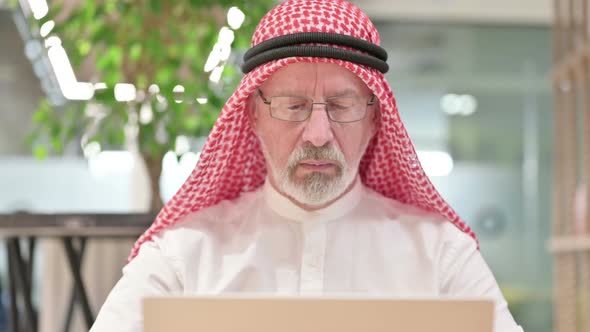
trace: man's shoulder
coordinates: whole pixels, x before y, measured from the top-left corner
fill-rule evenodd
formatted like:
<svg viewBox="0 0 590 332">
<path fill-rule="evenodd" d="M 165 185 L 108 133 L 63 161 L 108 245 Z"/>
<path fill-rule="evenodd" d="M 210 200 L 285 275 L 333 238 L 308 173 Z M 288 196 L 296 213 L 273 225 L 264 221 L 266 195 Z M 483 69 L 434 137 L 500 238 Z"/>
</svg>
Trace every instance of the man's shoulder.
<svg viewBox="0 0 590 332">
<path fill-rule="evenodd" d="M 376 191 L 368 187 L 365 186 L 364 205 L 379 211 L 383 214 L 385 214 L 393 219 L 407 219 L 418 220 L 428 222 L 438 222 L 443 219 L 440 215 L 427 211 L 419 207 L 401 202 L 395 199 L 387 197 Z"/>
<path fill-rule="evenodd" d="M 458 238 L 462 237 L 463 232 L 457 227 L 438 213 L 428 211 L 419 207 L 403 203 L 399 201 L 385 196 L 375 191 L 370 188 L 366 188 L 365 203 L 365 209 L 376 212 L 379 216 L 378 220 L 387 226 L 394 227 L 400 232 L 424 238 L 426 240 L 453 241 Z"/>
<path fill-rule="evenodd" d="M 212 224 L 209 226 L 232 224 L 238 222 L 243 222 L 258 204 L 259 200 L 262 198 L 261 193 L 261 188 L 253 191 L 244 193 L 235 198 L 222 200 L 216 204 L 188 214 L 170 229 L 191 228 L 201 228 L 202 226 Z"/>
<path fill-rule="evenodd" d="M 202 244 L 203 241 L 216 241 L 224 238 L 229 235 L 237 228 L 242 228 L 244 224 L 251 220 L 260 199 L 261 199 L 260 190 L 256 190 L 251 192 L 243 193 L 239 196 L 233 199 L 223 200 L 212 206 L 190 213 L 173 225 L 165 229 L 158 235 L 159 241 L 163 242 L 166 246 L 176 247 L 181 246 L 183 247 Z"/>
</svg>

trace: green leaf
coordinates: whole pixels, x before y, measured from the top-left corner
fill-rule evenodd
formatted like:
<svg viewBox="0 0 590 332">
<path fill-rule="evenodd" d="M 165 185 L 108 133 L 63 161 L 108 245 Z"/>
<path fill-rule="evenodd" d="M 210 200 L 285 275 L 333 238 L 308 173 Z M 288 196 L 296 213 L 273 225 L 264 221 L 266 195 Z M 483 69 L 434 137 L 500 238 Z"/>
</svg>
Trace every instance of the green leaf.
<svg viewBox="0 0 590 332">
<path fill-rule="evenodd" d="M 123 57 L 121 47 L 117 46 L 112 46 L 107 49 L 105 53 L 98 55 L 97 66 L 99 70 L 104 71 L 114 71 L 118 69 L 121 65 Z"/>
<path fill-rule="evenodd" d="M 116 147 L 122 147 L 125 142 L 125 134 L 123 128 L 124 127 L 116 128 L 111 127 L 107 134 L 106 139 L 107 142 L 109 146 Z"/>
<path fill-rule="evenodd" d="M 199 46 L 195 43 L 191 43 L 189 40 L 189 43 L 185 46 L 184 51 L 184 56 L 191 59 L 195 58 L 198 54 L 199 50 Z"/>
<path fill-rule="evenodd" d="M 83 6 L 81 6 L 83 14 L 83 18 L 88 21 L 92 21 L 95 17 L 96 9 L 96 5 L 94 0 L 86 0 Z"/>
<path fill-rule="evenodd" d="M 111 46 L 109 49 L 108 54 L 113 64 L 118 67 L 122 64 L 123 55 L 121 47 L 117 46 Z"/>
<path fill-rule="evenodd" d="M 36 131 L 34 131 L 27 134 L 25 140 L 26 144 L 32 148 L 39 135 L 40 134 Z"/>
<path fill-rule="evenodd" d="M 180 45 L 170 45 L 167 49 L 168 56 L 172 58 L 176 58 L 179 57 L 180 53 Z"/>
<path fill-rule="evenodd" d="M 155 83 L 160 85 L 167 84 L 171 81 L 174 74 L 174 68 L 166 67 L 161 67 L 157 72 L 155 76 L 156 83 L 155 81 Z"/>
<path fill-rule="evenodd" d="M 190 116 L 185 118 L 183 122 L 184 129 L 191 132 L 195 131 L 198 127 L 200 123 L 200 117 L 196 115 L 192 115 Z"/>
<path fill-rule="evenodd" d="M 96 29 L 91 30 L 91 33 L 89 37 L 89 40 L 94 43 L 105 42 L 109 40 L 112 33 L 114 33 L 113 29 L 108 27 L 107 25 L 98 25 L 97 24 Z M 98 54 L 100 60 L 103 57 L 102 54 Z M 68 23 L 63 23 L 66 24 Z"/>
<path fill-rule="evenodd" d="M 141 57 L 142 51 L 142 45 L 139 43 L 134 43 L 130 48 L 129 52 L 129 56 L 132 60 L 136 61 Z"/>
<path fill-rule="evenodd" d="M 138 90 L 146 90 L 146 87 L 147 89 L 149 83 L 148 82 L 147 76 L 143 73 L 139 73 L 136 78 L 135 83 L 136 86 Z"/>
<path fill-rule="evenodd" d="M 110 0 L 106 2 L 105 9 L 107 14 L 111 14 L 115 12 L 117 9 L 117 1 L 115 0 Z"/>
<path fill-rule="evenodd" d="M 89 41 L 87 40 L 79 40 L 77 43 L 77 49 L 79 54 L 83 56 L 87 56 L 91 49 L 91 45 Z"/>
<path fill-rule="evenodd" d="M 185 11 L 185 7 L 183 3 L 181 2 L 177 2 L 174 6 L 172 10 L 172 13 L 174 17 L 181 17 L 182 15 Z"/>
<path fill-rule="evenodd" d="M 222 77 L 227 78 L 232 78 L 236 76 L 237 76 L 237 74 L 236 67 L 232 65 L 225 65 L 222 73 Z"/>
<path fill-rule="evenodd" d="M 48 114 L 47 110 L 43 109 L 38 109 L 33 115 L 32 119 L 34 123 L 41 124 L 45 122 L 48 118 Z"/>
<path fill-rule="evenodd" d="M 106 103 L 111 102 L 114 98 L 114 86 L 111 82 L 107 82 L 108 89 L 100 90 L 95 91 L 94 99 L 99 102 Z M 118 83 L 118 80 L 114 81 Z"/>
<path fill-rule="evenodd" d="M 130 9 L 135 9 L 130 2 L 126 1 L 112 1 L 117 3 L 117 9 L 120 15 L 127 15 Z M 140 16 L 142 15 L 137 15 Z"/>
<path fill-rule="evenodd" d="M 100 72 L 104 72 L 110 70 L 111 70 L 112 64 L 111 59 L 107 56 L 102 55 L 104 54 L 99 54 L 97 60 L 96 64 L 97 68 Z"/>
<path fill-rule="evenodd" d="M 160 0 L 149 0 L 149 6 L 150 10 L 156 13 L 160 13 L 162 8 L 161 9 L 161 5 Z"/>
<path fill-rule="evenodd" d="M 63 151 L 63 147 L 64 147 L 63 143 L 59 137 L 53 137 L 51 140 L 51 145 L 53 149 L 56 153 L 61 154 Z"/>
<path fill-rule="evenodd" d="M 122 73 L 118 70 L 114 69 L 113 70 L 105 71 L 104 76 L 104 82 L 108 85 L 106 86 L 110 86 L 114 87 L 115 84 L 120 83 L 127 83 L 123 81 Z M 113 92 L 111 99 L 111 101 L 114 96 L 114 89 Z"/>
<path fill-rule="evenodd" d="M 43 160 L 47 158 L 48 156 L 48 152 L 45 146 L 39 145 L 38 145 L 34 147 L 33 152 L 34 155 L 36 159 L 41 160 Z"/>
<path fill-rule="evenodd" d="M 61 14 L 61 13 L 63 9 L 63 4 L 61 3 L 55 3 L 53 0 L 49 6 L 48 5 L 49 9 L 48 13 L 46 17 L 54 18 L 55 17 Z"/>
</svg>

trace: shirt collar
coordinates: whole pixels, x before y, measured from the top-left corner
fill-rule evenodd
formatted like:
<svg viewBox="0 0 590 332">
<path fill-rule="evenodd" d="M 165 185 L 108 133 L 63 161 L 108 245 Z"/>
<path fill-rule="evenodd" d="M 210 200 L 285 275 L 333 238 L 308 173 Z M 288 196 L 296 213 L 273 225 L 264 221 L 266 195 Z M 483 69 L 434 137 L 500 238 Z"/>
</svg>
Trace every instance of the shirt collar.
<svg viewBox="0 0 590 332">
<path fill-rule="evenodd" d="M 354 182 L 352 189 L 333 203 L 326 207 L 315 211 L 307 211 L 298 206 L 286 197 L 280 193 L 272 186 L 267 178 L 264 184 L 263 189 L 265 200 L 269 207 L 276 213 L 282 217 L 300 222 L 319 221 L 329 221 L 337 219 L 347 214 L 357 206 L 362 196 L 363 188 L 362 181 L 357 177 Z"/>
</svg>

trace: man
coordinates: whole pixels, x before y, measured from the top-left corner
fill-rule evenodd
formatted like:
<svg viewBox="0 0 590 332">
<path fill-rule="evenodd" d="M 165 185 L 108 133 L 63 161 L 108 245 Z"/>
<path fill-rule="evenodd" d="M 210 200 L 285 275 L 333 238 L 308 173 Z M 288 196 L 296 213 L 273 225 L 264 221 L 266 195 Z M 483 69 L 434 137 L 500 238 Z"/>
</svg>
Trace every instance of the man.
<svg viewBox="0 0 590 332">
<path fill-rule="evenodd" d="M 148 295 L 177 294 L 214 294 L 244 292 L 291 295 L 314 295 L 347 294 L 392 296 L 415 295 L 435 296 L 444 295 L 489 296 L 496 301 L 495 329 L 499 332 L 521 331 L 508 311 L 506 303 L 489 269 L 479 253 L 473 234 L 438 194 L 424 173 L 397 112 L 393 95 L 382 74 L 388 70 L 385 51 L 378 46 L 380 37 L 369 19 L 357 8 L 342 0 L 291 0 L 278 5 L 262 19 L 253 37 L 253 48 L 245 54 L 243 70 L 247 74 L 224 108 L 208 140 L 196 169 L 173 199 L 164 207 L 154 224 L 138 241 L 123 276 L 104 304 L 92 331 L 138 331 L 142 329 L 141 298 Z"/>
</svg>

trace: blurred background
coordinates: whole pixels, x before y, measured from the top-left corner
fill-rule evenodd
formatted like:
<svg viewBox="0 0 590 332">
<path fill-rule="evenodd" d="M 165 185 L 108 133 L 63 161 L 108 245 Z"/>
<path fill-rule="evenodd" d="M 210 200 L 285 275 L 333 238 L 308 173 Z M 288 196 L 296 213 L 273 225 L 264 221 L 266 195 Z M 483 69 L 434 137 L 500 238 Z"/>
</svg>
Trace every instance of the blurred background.
<svg viewBox="0 0 590 332">
<path fill-rule="evenodd" d="M 270 1 L 170 1 L 0 0 L 0 209 L 0 213 L 133 213 L 154 210 L 173 195 L 197 161 L 200 148 L 222 105 L 241 77 L 238 67 L 257 20 L 276 2 Z M 551 3 L 547 0 L 436 0 L 353 0 L 374 20 L 390 57 L 387 78 L 393 88 L 402 117 L 428 174 L 440 192 L 479 235 L 481 250 L 503 290 L 515 318 L 525 331 L 552 331 L 552 261 L 545 244 L 550 236 L 553 172 L 553 104 L 551 88 Z M 49 238 L 38 246 L 33 279 L 33 299 L 40 312 L 40 330 L 61 330 L 63 314 L 51 304 L 70 283 L 59 247 Z M 87 249 L 85 278 L 95 313 L 118 275 L 133 239 L 118 242 L 118 254 L 110 251 L 114 244 L 103 239 Z M 0 331 L 8 329 L 8 271 L 5 252 L 0 252 L 0 276 L 3 302 L 0 311 Z"/>
</svg>

